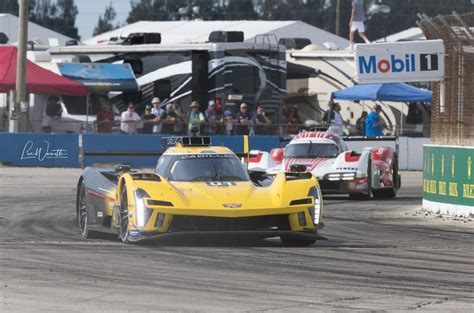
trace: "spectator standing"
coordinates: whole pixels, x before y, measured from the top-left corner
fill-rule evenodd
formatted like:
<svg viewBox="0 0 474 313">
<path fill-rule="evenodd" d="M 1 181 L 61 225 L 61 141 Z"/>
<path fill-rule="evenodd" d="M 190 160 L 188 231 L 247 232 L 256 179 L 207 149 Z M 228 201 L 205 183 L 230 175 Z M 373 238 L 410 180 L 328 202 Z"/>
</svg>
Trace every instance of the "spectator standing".
<svg viewBox="0 0 474 313">
<path fill-rule="evenodd" d="M 153 107 L 151 105 L 147 105 L 144 113 L 142 116 L 143 124 L 144 124 L 143 127 L 142 133 L 145 134 L 151 134 L 153 133 L 154 121 L 156 117 L 155 116 L 152 112 Z"/>
<path fill-rule="evenodd" d="M 157 134 L 161 133 L 161 126 L 162 128 L 161 121 L 161 116 L 164 111 L 165 110 L 161 109 L 161 103 L 159 97 L 154 97 L 151 103 L 153 107 L 151 113 L 156 117 L 153 121 L 154 124 L 153 129 L 153 134 Z"/>
<path fill-rule="evenodd" d="M 330 122 L 330 126 L 328 130 L 329 131 L 335 133 L 339 135 L 344 135 L 343 126 L 344 126 L 344 122 L 340 113 L 341 108 L 338 102 L 333 102 L 331 106 L 331 112 L 330 116 L 331 116 Z"/>
<path fill-rule="evenodd" d="M 100 111 L 98 112 L 96 121 L 97 123 L 97 131 L 100 133 L 111 133 L 112 131 L 112 126 L 115 116 L 114 112 L 112 110 L 110 103 L 104 103 Z"/>
<path fill-rule="evenodd" d="M 174 126 L 174 133 L 177 134 L 183 134 L 185 130 L 185 114 L 181 107 L 180 103 L 176 100 L 174 101 L 173 102 L 173 108 L 174 112 L 176 115 L 176 120 Z"/>
<path fill-rule="evenodd" d="M 191 106 L 190 104 L 191 111 L 188 117 L 188 131 L 192 134 L 193 127 L 196 127 L 199 134 L 200 123 L 201 125 L 204 121 L 205 123 L 205 118 L 203 114 L 199 111 L 199 103 L 196 101 L 192 101 Z"/>
<path fill-rule="evenodd" d="M 350 19 L 349 23 L 350 29 L 349 39 L 350 43 L 350 49 L 353 50 L 354 44 L 354 35 L 357 30 L 359 35 L 366 43 L 370 43 L 365 33 L 365 29 L 364 22 L 366 20 L 364 4 L 364 0 L 352 0 L 352 10 Z"/>
<path fill-rule="evenodd" d="M 174 127 L 176 122 L 177 116 L 174 110 L 173 109 L 173 105 L 169 102 L 166 106 L 166 111 L 162 113 L 160 118 L 162 125 L 161 133 L 164 134 L 174 134 Z"/>
<path fill-rule="evenodd" d="M 368 114 L 366 111 L 363 111 L 360 117 L 357 119 L 356 124 L 356 130 L 358 135 L 365 136 L 366 134 L 365 129 L 366 121 Z"/>
<path fill-rule="evenodd" d="M 132 102 L 128 106 L 127 111 L 122 112 L 121 117 L 121 124 L 120 129 L 122 133 L 129 134 L 134 134 L 137 132 L 138 122 L 142 120 L 141 119 L 139 115 L 135 112 L 135 107 Z"/>
<path fill-rule="evenodd" d="M 373 109 L 373 111 L 369 113 L 366 119 L 366 125 L 365 129 L 366 133 L 366 136 L 382 136 L 385 123 L 380 114 L 382 110 L 380 105 L 376 104 Z"/>
<path fill-rule="evenodd" d="M 254 134 L 257 135 L 263 135 L 268 133 L 268 126 L 272 124 L 271 123 L 270 119 L 266 116 L 266 113 L 263 107 L 259 105 L 256 112 L 253 117 L 252 120 L 255 126 L 253 127 L 254 129 Z"/>
<path fill-rule="evenodd" d="M 205 112 L 205 119 L 206 117 L 207 124 L 205 128 L 206 132 L 206 134 L 211 135 L 212 135 L 216 134 L 217 130 L 217 126 L 216 124 L 218 121 L 217 113 L 215 108 L 215 104 L 214 100 L 209 100 L 208 105 L 208 107 Z"/>
<path fill-rule="evenodd" d="M 286 133 L 289 134 L 298 134 L 299 131 L 297 124 L 301 124 L 297 110 L 295 107 L 289 107 L 287 111 L 286 117 L 287 127 Z"/>
<path fill-rule="evenodd" d="M 240 106 L 240 110 L 238 113 L 236 118 L 237 120 L 238 125 L 237 125 L 235 133 L 239 135 L 248 135 L 249 133 L 249 126 L 252 125 L 252 122 L 250 114 L 248 112 L 248 108 L 246 103 L 242 103 Z"/>
<path fill-rule="evenodd" d="M 231 111 L 227 110 L 226 110 L 223 115 L 222 121 L 224 125 L 224 131 L 226 135 L 232 135 L 234 120 Z"/>
</svg>

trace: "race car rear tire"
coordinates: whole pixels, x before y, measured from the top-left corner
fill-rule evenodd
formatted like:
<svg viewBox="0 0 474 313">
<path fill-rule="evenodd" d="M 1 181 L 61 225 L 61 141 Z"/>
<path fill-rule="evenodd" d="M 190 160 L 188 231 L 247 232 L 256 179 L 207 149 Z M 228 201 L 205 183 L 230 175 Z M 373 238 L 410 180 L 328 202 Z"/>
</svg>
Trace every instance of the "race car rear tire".
<svg viewBox="0 0 474 313">
<path fill-rule="evenodd" d="M 119 239 L 124 243 L 129 243 L 129 226 L 128 228 L 129 220 L 128 208 L 127 187 L 125 183 L 124 183 L 121 189 L 120 202 L 120 220 L 119 235 Z"/>
<path fill-rule="evenodd" d="M 395 188 L 389 188 L 391 189 L 381 190 L 374 190 L 373 192 L 374 198 L 385 198 L 383 199 L 393 198 L 396 196 L 397 192 Z"/>
<path fill-rule="evenodd" d="M 80 229 L 81 237 L 85 239 L 100 238 L 100 233 L 90 230 L 89 225 L 89 210 L 87 206 L 87 196 L 85 184 L 84 182 L 81 182 L 80 186 L 78 191 L 77 200 L 76 216 L 78 225 Z"/>
<path fill-rule="evenodd" d="M 389 198 L 393 198 L 397 195 L 397 191 L 398 187 L 400 184 L 400 177 L 398 171 L 398 162 L 396 161 L 394 165 L 392 178 L 393 177 L 392 187 L 388 189 L 374 190 L 373 191 L 374 198 L 383 198 L 387 199 Z"/>
<path fill-rule="evenodd" d="M 317 239 L 318 238 L 305 238 L 288 235 L 283 235 L 285 236 L 280 236 L 280 238 L 282 242 L 285 246 L 292 247 L 303 247 L 310 246 L 316 243 Z"/>
<path fill-rule="evenodd" d="M 360 192 L 354 193 L 350 193 L 348 197 L 352 200 L 370 200 L 373 194 L 372 183 L 372 176 L 371 163 L 371 159 L 369 159 L 367 167 L 367 187 L 368 185 L 367 193 L 358 193 Z"/>
</svg>

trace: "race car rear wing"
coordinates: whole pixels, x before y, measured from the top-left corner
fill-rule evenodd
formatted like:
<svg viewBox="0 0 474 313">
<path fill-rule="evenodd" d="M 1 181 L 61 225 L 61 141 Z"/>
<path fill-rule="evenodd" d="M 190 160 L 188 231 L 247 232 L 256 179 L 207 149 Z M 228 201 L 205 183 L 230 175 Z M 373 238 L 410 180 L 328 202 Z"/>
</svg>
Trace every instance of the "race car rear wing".
<svg viewBox="0 0 474 313">
<path fill-rule="evenodd" d="M 398 155 L 399 153 L 399 140 L 398 136 L 370 136 L 372 137 L 364 136 L 340 136 L 344 141 L 350 150 L 361 151 L 365 147 L 390 147 L 394 149 Z"/>
</svg>

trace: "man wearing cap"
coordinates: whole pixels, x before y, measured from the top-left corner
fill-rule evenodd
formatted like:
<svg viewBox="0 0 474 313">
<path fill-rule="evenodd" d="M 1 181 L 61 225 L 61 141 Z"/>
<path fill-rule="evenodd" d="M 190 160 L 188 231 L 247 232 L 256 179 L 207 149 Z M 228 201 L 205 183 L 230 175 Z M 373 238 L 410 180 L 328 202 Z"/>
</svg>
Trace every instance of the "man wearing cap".
<svg viewBox="0 0 474 313">
<path fill-rule="evenodd" d="M 142 133 L 145 134 L 152 134 L 153 132 L 154 123 L 155 115 L 151 112 L 153 107 L 151 105 L 147 105 L 145 109 L 145 111 L 143 115 L 142 114 L 142 119 L 144 123 Z"/>
<path fill-rule="evenodd" d="M 120 129 L 122 133 L 129 134 L 135 134 L 137 131 L 138 122 L 141 120 L 140 116 L 135 112 L 135 108 L 133 104 L 134 103 L 129 103 L 127 110 L 127 111 L 122 112 L 121 117 L 121 124 Z"/>
<path fill-rule="evenodd" d="M 160 100 L 158 97 L 154 97 L 151 103 L 153 107 L 151 111 L 151 113 L 156 117 L 153 121 L 154 124 L 153 129 L 153 134 L 159 134 L 161 131 L 161 126 L 162 128 L 161 121 L 161 116 L 164 111 L 160 106 L 161 104 Z"/>
<path fill-rule="evenodd" d="M 224 112 L 223 117 L 221 121 L 223 122 L 224 126 L 224 131 L 226 135 L 231 135 L 232 133 L 234 121 L 231 111 L 227 110 L 225 111 Z"/>
<path fill-rule="evenodd" d="M 174 110 L 173 108 L 173 104 L 169 103 L 166 105 L 166 109 L 167 110 L 162 113 L 160 118 L 162 125 L 161 133 L 164 134 L 174 134 L 174 124 L 176 123 L 177 115 Z"/>
<path fill-rule="evenodd" d="M 380 114 L 382 110 L 380 105 L 376 104 L 373 109 L 373 111 L 369 113 L 366 119 L 366 126 L 365 128 L 366 136 L 382 136 L 385 123 Z"/>
<path fill-rule="evenodd" d="M 208 107 L 205 112 L 205 116 L 207 124 L 206 127 L 206 134 L 211 135 L 216 134 L 217 130 L 216 124 L 218 121 L 217 113 L 215 108 L 215 104 L 214 100 L 209 100 L 208 105 Z"/>
<path fill-rule="evenodd" d="M 199 110 L 199 103 L 196 101 L 192 101 L 191 106 L 190 104 L 191 111 L 188 117 L 188 131 L 192 134 L 193 127 L 197 127 L 197 128 L 199 132 L 200 124 L 204 122 L 205 122 L 205 120 L 204 116 Z"/>
<path fill-rule="evenodd" d="M 238 114 L 236 119 L 238 124 L 236 128 L 236 134 L 241 135 L 248 135 L 249 133 L 249 127 L 252 123 L 252 120 L 250 115 L 248 111 L 248 108 L 246 103 L 242 103 L 240 106 L 240 110 Z"/>
</svg>

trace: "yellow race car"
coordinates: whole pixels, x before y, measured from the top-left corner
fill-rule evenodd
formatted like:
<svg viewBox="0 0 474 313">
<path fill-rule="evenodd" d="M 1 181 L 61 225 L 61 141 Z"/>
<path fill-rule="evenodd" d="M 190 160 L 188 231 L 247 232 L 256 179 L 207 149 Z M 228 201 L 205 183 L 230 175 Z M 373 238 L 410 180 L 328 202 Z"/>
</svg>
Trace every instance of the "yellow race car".
<svg viewBox="0 0 474 313">
<path fill-rule="evenodd" d="M 136 242 L 176 233 L 231 234 L 236 236 L 261 238 L 280 237 L 283 243 L 290 246 L 305 246 L 314 244 L 318 238 L 317 231 L 322 224 L 323 203 L 319 186 L 315 177 L 299 165 L 294 166 L 291 173 L 279 173 L 269 182 L 258 172 L 249 173 L 242 162 L 230 149 L 220 146 L 211 146 L 209 137 L 183 137 L 175 140 L 175 145 L 167 149 L 158 160 L 155 172 L 144 172 L 132 171 L 128 165 L 117 166 L 114 171 L 86 168 L 80 176 L 77 186 L 76 211 L 78 225 L 83 238 L 91 238 L 103 232 L 116 233 L 123 242 Z"/>
</svg>

